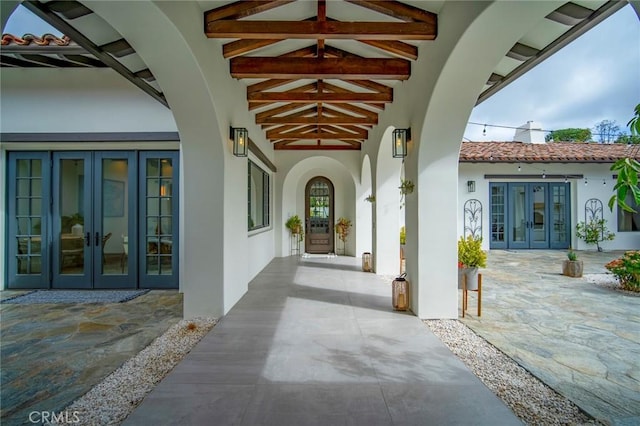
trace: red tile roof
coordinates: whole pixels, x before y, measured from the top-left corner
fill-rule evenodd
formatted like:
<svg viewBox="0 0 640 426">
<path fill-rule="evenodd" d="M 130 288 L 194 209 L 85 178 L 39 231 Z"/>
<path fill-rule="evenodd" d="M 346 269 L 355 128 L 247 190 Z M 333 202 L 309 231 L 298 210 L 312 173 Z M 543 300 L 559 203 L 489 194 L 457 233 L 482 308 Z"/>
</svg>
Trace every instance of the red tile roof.
<svg viewBox="0 0 640 426">
<path fill-rule="evenodd" d="M 463 142 L 460 154 L 459 161 L 468 163 L 481 162 L 501 162 L 512 163 L 516 162 L 531 163 L 611 163 L 621 158 L 632 157 L 640 161 L 640 145 L 587 143 L 577 142 L 552 142 L 541 144 L 537 144 L 517 142 Z"/>
<path fill-rule="evenodd" d="M 7 46 L 12 44 L 22 46 L 27 46 L 33 44 L 40 46 L 46 46 L 54 44 L 58 46 L 68 46 L 71 42 L 70 38 L 66 35 L 61 38 L 51 34 L 44 34 L 41 38 L 32 34 L 26 34 L 21 37 L 11 34 L 6 33 L 2 35 L 1 46 Z"/>
</svg>

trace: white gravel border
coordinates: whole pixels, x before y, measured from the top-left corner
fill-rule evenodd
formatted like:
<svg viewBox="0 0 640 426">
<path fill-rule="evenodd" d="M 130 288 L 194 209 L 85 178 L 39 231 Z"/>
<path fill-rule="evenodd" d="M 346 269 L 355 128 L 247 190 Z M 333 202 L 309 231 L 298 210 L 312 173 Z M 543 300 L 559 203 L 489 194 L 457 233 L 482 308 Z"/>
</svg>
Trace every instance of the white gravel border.
<svg viewBox="0 0 640 426">
<path fill-rule="evenodd" d="M 423 320 L 432 331 L 485 385 L 509 406 L 516 416 L 527 425 L 597 425 L 602 424 L 587 416 L 573 403 L 553 390 L 492 345 L 479 336 L 458 320 Z"/>
<path fill-rule="evenodd" d="M 212 318 L 194 318 L 187 320 L 182 320 L 168 329 L 164 334 L 157 338 L 153 342 L 134 357 L 127 361 L 119 368 L 64 410 L 68 417 L 77 425 L 89 425 L 93 426 L 118 425 L 140 404 L 143 399 L 182 359 L 213 327 L 218 322 Z M 64 423 L 48 423 L 52 424 L 66 424 Z"/>
</svg>

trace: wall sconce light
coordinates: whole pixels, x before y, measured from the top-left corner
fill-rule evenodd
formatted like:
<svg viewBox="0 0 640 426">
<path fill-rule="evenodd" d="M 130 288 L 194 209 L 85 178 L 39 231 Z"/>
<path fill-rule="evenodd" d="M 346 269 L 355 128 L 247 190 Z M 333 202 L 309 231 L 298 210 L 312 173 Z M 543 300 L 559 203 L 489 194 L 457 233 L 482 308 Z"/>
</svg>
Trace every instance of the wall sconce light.
<svg viewBox="0 0 640 426">
<path fill-rule="evenodd" d="M 405 158 L 407 155 L 407 143 L 411 137 L 410 127 L 406 129 L 395 129 L 392 134 L 393 142 L 393 158 Z"/>
<path fill-rule="evenodd" d="M 471 193 L 475 192 L 476 188 L 475 181 L 471 180 L 470 179 L 467 183 L 468 192 Z"/>
<path fill-rule="evenodd" d="M 239 157 L 247 157 L 248 147 L 248 132 L 246 128 L 237 128 L 231 127 L 230 132 L 230 136 L 233 142 L 233 155 Z"/>
</svg>

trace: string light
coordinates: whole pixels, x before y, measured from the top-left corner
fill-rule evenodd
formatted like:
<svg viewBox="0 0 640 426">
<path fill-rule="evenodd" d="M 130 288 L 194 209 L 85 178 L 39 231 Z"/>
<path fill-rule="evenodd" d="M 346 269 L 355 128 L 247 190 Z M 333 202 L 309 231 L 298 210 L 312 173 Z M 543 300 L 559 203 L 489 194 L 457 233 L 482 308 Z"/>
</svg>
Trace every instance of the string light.
<svg viewBox="0 0 640 426">
<path fill-rule="evenodd" d="M 569 177 L 565 176 L 564 181 L 565 184 L 568 183 L 568 178 Z"/>
<path fill-rule="evenodd" d="M 492 124 L 472 122 L 468 122 L 468 124 L 475 125 L 483 126 L 483 136 L 486 136 L 487 127 L 491 127 L 507 129 L 513 129 L 515 130 L 522 129 L 522 126 L 512 126 Z M 537 129 L 533 129 L 535 130 L 550 134 L 551 133 L 555 132 L 555 130 Z M 606 133 L 591 133 L 592 137 L 599 136 L 611 136 Z M 633 144 L 627 143 L 628 147 L 629 145 L 633 146 Z"/>
<path fill-rule="evenodd" d="M 486 129 L 487 125 L 485 123 L 483 131 L 483 136 L 486 136 Z"/>
<path fill-rule="evenodd" d="M 518 172 L 521 172 L 522 168 L 520 163 L 518 166 Z"/>
<path fill-rule="evenodd" d="M 545 179 L 546 177 L 546 172 L 547 171 L 543 170 L 542 177 L 542 179 Z"/>
<path fill-rule="evenodd" d="M 603 186 L 606 186 L 606 181 L 607 180 L 603 179 Z"/>
<path fill-rule="evenodd" d="M 588 185 L 588 181 L 586 176 L 584 179 L 584 184 L 585 186 Z"/>
</svg>

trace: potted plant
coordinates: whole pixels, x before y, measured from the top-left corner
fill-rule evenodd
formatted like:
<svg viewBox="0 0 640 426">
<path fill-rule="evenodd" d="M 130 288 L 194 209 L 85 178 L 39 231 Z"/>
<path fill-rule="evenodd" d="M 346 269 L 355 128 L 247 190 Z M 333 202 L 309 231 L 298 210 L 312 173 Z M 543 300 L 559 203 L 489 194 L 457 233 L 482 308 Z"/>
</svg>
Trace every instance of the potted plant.
<svg viewBox="0 0 640 426">
<path fill-rule="evenodd" d="M 576 226 L 576 236 L 584 240 L 588 244 L 596 244 L 598 252 L 603 252 L 602 247 L 600 247 L 599 242 L 615 239 L 615 234 L 609 231 L 606 225 L 606 219 L 593 219 L 587 223 L 583 222 L 579 222 Z"/>
<path fill-rule="evenodd" d="M 343 255 L 345 252 L 346 240 L 351 228 L 352 224 L 350 220 L 343 217 L 340 217 L 335 225 L 335 230 L 338 235 L 338 237 L 343 243 Z"/>
<path fill-rule="evenodd" d="M 289 217 L 285 224 L 286 227 L 290 232 L 292 236 L 297 236 L 297 240 L 298 242 L 303 240 L 303 231 L 302 222 L 298 215 L 294 215 Z"/>
<path fill-rule="evenodd" d="M 459 268 L 459 278 L 464 274 L 468 290 L 477 290 L 477 276 L 479 267 L 486 267 L 487 254 L 482 248 L 482 238 L 475 238 L 470 235 L 467 238 L 461 237 L 458 242 L 458 261 L 462 268 Z M 459 280 L 459 288 L 461 288 L 461 278 Z"/>
<path fill-rule="evenodd" d="M 577 259 L 577 253 L 571 249 L 567 252 L 567 259 L 563 261 L 562 270 L 563 275 L 571 277 L 582 277 L 583 271 L 583 261 Z"/>
<path fill-rule="evenodd" d="M 399 187 L 401 195 L 400 201 L 401 203 L 400 207 L 401 209 L 404 205 L 404 199 L 407 194 L 409 194 L 413 193 L 414 189 L 414 184 L 411 180 L 407 180 L 403 179 L 402 178 L 400 187 Z"/>
</svg>

